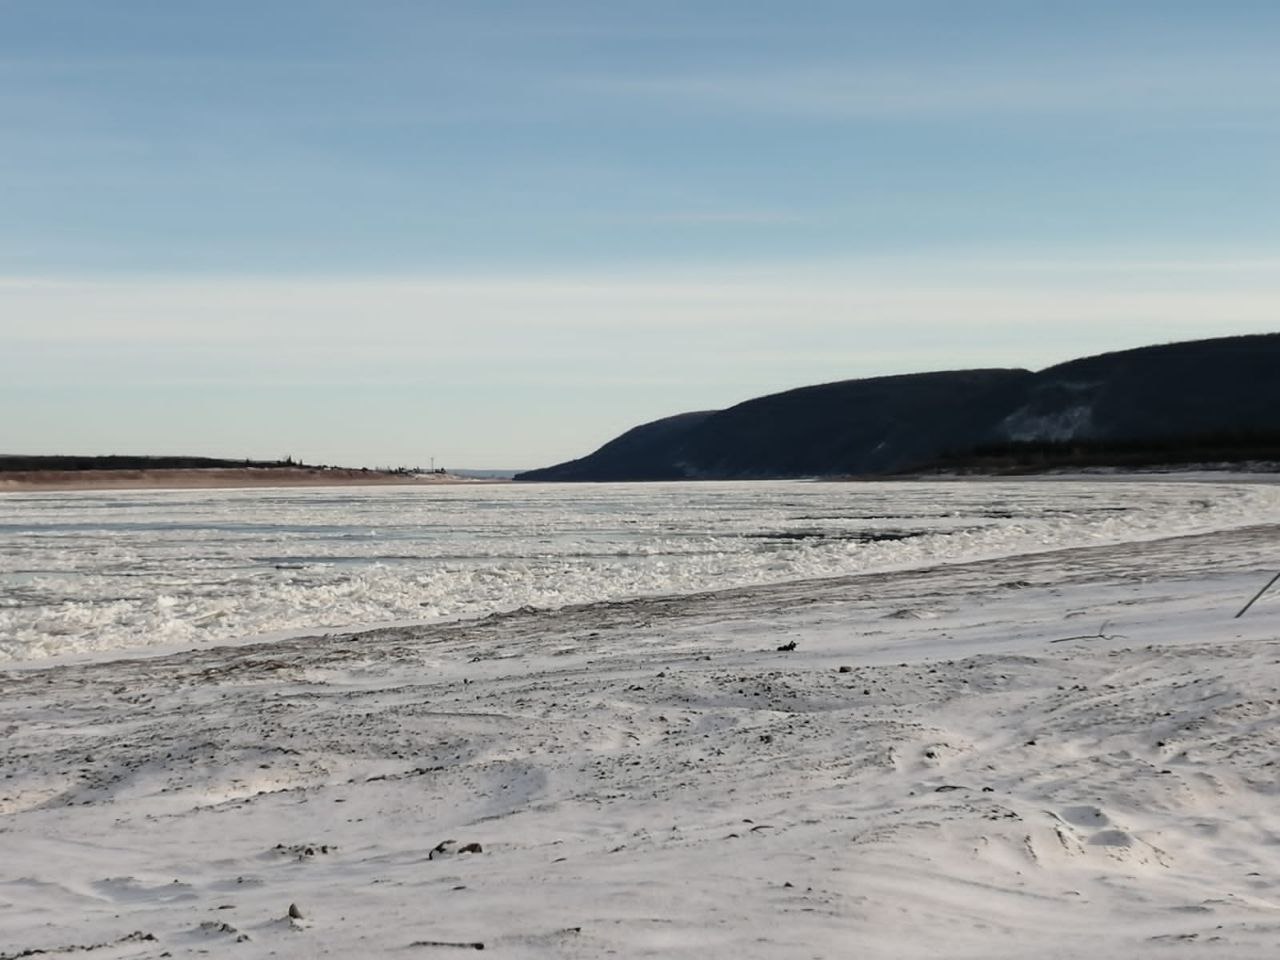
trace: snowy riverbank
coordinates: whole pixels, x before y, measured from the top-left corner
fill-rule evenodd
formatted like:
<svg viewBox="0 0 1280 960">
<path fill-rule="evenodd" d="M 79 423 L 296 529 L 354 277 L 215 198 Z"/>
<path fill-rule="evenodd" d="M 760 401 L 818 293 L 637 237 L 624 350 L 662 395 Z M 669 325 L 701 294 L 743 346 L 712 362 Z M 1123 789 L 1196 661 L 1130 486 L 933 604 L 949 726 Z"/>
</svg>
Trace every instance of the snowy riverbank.
<svg viewBox="0 0 1280 960">
<path fill-rule="evenodd" d="M 509 957 L 1272 957 L 1280 943 L 1280 597 L 1267 596 L 1241 620 L 1231 616 L 1274 569 L 1275 526 L 1165 540 L 1091 547 L 904 572 L 498 616 L 472 622 L 1 673 L 0 956 L 100 945 L 91 957 L 434 955 L 470 943 Z M 433 857 L 433 847 L 446 840 L 481 844 L 482 852 Z"/>
</svg>

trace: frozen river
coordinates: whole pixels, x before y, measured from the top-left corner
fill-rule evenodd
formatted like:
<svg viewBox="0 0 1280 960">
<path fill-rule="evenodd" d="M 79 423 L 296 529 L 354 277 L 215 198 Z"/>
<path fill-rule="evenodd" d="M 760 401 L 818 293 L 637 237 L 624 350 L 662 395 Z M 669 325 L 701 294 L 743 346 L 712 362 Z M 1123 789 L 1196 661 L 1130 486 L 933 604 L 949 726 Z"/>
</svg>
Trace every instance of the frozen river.
<svg viewBox="0 0 1280 960">
<path fill-rule="evenodd" d="M 477 616 L 527 605 L 538 607 L 926 566 L 1073 546 L 1142 540 L 1280 521 L 1280 488 L 1270 484 L 1144 480 L 1038 480 L 1028 481 L 845 483 L 776 482 L 619 485 L 497 485 L 279 490 L 0 494 L 0 659 L 21 660 L 160 645 L 204 645 L 271 634 Z"/>
</svg>

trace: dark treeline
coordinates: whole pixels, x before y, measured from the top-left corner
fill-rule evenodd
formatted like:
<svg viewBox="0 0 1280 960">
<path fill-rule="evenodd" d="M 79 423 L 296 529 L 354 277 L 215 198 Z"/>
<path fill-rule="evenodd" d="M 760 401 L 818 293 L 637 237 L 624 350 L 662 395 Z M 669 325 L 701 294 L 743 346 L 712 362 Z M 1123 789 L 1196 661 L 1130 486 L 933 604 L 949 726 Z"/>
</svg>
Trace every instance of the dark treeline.
<svg viewBox="0 0 1280 960">
<path fill-rule="evenodd" d="M 283 460 L 268 461 L 245 459 L 237 460 L 189 456 L 140 456 L 118 455 L 90 456 L 58 455 L 0 455 L 0 472 L 114 470 L 161 470 L 219 468 L 272 468 L 307 467 L 289 457 Z"/>
<path fill-rule="evenodd" d="M 1280 432 L 1222 432 L 1188 437 L 1153 438 L 1129 440 L 1022 441 L 983 445 L 968 451 L 948 453 L 909 472 L 955 471 L 994 472 L 1035 472 L 1062 467 L 1148 467 L 1211 464 L 1280 463 Z"/>
</svg>

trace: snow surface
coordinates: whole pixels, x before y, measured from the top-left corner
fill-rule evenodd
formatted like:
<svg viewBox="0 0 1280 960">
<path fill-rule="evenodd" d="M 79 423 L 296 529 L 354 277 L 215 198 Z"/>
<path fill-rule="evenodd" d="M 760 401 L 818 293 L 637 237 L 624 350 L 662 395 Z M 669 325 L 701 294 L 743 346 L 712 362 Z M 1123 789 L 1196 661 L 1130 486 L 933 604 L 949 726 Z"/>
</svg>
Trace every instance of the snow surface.
<svg viewBox="0 0 1280 960">
<path fill-rule="evenodd" d="M 1273 958 L 1280 948 L 1280 596 L 1268 593 L 1240 620 L 1232 615 L 1276 570 L 1276 524 L 1038 552 L 920 569 L 504 614 L 471 621 L 194 650 L 166 656 L 0 670 L 0 958 L 32 951 L 103 958 L 437 956 L 475 947 L 506 957 Z"/>
</svg>

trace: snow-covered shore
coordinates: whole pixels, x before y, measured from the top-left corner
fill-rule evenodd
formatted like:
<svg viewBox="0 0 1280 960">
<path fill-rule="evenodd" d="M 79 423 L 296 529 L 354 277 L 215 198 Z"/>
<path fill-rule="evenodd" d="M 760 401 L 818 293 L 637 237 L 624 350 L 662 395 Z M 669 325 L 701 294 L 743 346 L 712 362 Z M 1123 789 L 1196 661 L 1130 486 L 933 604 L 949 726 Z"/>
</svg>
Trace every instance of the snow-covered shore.
<svg viewBox="0 0 1280 960">
<path fill-rule="evenodd" d="M 506 957 L 1275 957 L 1280 942 L 1280 596 L 1267 595 L 1241 620 L 1231 616 L 1276 569 L 1276 526 L 1079 549 L 909 571 L 494 616 L 477 621 L 0 672 L 0 957 L 92 949 L 91 958 L 432 956 L 478 945 Z M 432 852 L 444 840 L 480 844 L 481 853 Z"/>
</svg>

